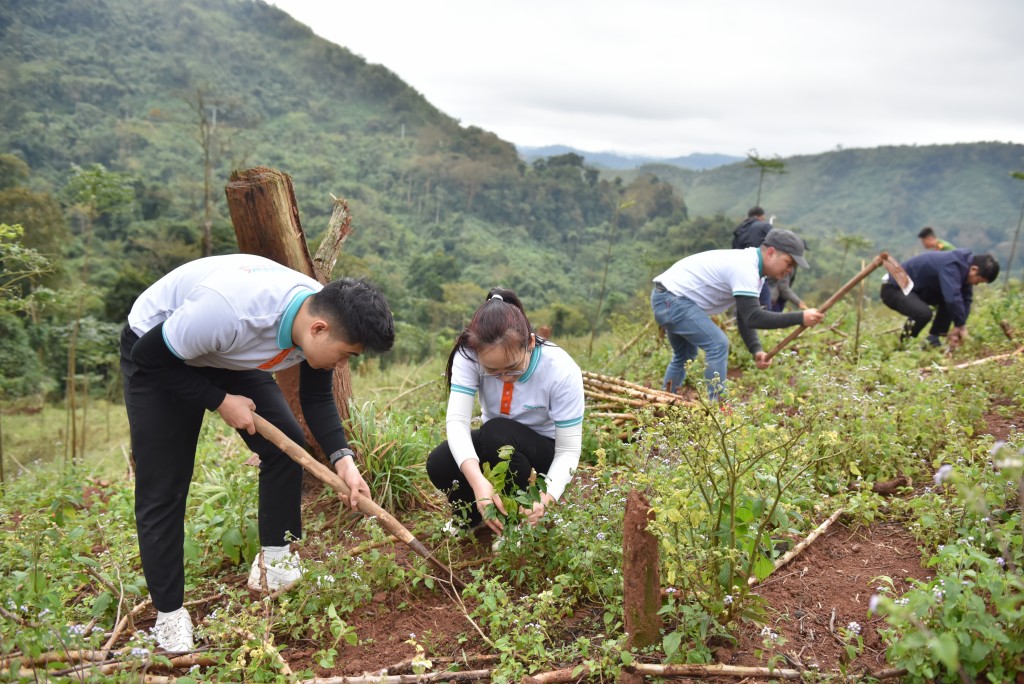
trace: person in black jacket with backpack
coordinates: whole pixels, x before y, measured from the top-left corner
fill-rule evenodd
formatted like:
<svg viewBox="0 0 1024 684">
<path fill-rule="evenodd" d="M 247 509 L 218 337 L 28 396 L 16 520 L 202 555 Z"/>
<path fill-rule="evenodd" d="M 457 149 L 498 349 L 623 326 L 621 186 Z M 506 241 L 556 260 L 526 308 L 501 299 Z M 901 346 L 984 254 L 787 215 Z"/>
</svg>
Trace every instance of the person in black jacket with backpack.
<svg viewBox="0 0 1024 684">
<path fill-rule="evenodd" d="M 771 223 L 765 220 L 765 211 L 759 206 L 755 206 L 748 210 L 747 218 L 734 229 L 732 244 L 732 249 L 744 249 L 750 247 L 761 247 L 768 233 L 774 227 Z M 778 291 L 780 280 L 770 279 L 765 282 L 759 295 L 759 302 L 763 309 L 777 312 L 782 310 L 785 305 L 785 299 L 777 308 L 774 303 L 773 289 Z M 784 286 L 789 293 L 795 295 L 788 287 L 788 281 Z"/>
<path fill-rule="evenodd" d="M 731 249 L 744 249 L 748 247 L 760 247 L 768 233 L 773 228 L 772 224 L 765 220 L 765 211 L 759 206 L 755 206 L 748 211 L 747 218 L 734 229 Z"/>
</svg>

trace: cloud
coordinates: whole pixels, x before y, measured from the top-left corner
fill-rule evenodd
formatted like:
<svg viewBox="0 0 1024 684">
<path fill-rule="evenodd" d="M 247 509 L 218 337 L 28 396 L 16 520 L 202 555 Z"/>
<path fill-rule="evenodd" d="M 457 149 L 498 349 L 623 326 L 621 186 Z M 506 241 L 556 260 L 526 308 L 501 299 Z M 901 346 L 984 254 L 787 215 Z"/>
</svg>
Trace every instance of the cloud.
<svg viewBox="0 0 1024 684">
<path fill-rule="evenodd" d="M 568 144 L 583 149 L 666 156 L 700 152 L 743 154 L 753 146 L 763 154 L 789 155 L 824 151 L 836 147 L 945 143 L 987 140 L 1024 141 L 1024 90 L 1018 86 L 1024 63 L 1018 31 L 1024 23 L 1024 2 L 1005 0 L 898 2 L 878 0 L 788 0 L 782 4 L 745 0 L 710 3 L 687 0 L 580 1 L 521 0 L 515 4 L 452 0 L 437 4 L 405 0 L 323 4 L 316 0 L 276 0 L 276 4 L 324 37 L 389 68 L 447 114 L 520 145 Z"/>
</svg>

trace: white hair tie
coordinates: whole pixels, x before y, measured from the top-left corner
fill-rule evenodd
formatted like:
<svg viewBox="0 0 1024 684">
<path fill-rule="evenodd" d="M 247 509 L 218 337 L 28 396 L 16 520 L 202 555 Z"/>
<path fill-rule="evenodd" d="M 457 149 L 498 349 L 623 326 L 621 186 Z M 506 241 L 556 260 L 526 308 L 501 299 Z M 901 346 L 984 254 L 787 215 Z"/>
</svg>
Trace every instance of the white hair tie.
<svg viewBox="0 0 1024 684">
<path fill-rule="evenodd" d="M 492 296 L 491 294 L 491 299 L 496 299 L 504 301 L 503 297 L 499 294 L 493 294 Z"/>
</svg>

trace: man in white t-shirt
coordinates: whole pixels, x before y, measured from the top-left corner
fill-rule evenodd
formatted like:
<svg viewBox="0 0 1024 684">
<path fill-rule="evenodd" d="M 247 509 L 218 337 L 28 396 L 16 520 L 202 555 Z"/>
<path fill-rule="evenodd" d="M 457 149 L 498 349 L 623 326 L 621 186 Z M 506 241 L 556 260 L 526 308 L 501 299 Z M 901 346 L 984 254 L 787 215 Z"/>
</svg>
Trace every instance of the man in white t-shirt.
<svg viewBox="0 0 1024 684">
<path fill-rule="evenodd" d="M 384 353 L 394 344 L 394 321 L 382 293 L 365 281 L 345 278 L 324 284 L 258 255 L 237 254 L 202 258 L 176 268 L 144 291 L 135 302 L 121 336 L 121 364 L 136 472 L 135 505 L 141 560 L 150 595 L 158 614 L 154 629 L 158 645 L 171 652 L 194 649 L 192 621 L 184 605 L 183 543 L 186 503 L 200 430 L 206 410 L 217 411 L 226 423 L 237 430 L 249 448 L 260 456 L 258 524 L 264 567 L 257 556 L 250 571 L 249 588 L 275 590 L 292 584 L 302 576 L 297 557 L 289 550 L 289 540 L 301 538 L 301 501 L 302 467 L 255 431 L 253 410 L 301 445 L 306 437 L 271 373 L 299 364 L 300 373 L 299 397 L 306 423 L 338 473 L 351 489 L 350 505 L 371 494 L 352 457 L 333 397 L 333 368 L 368 349 Z"/>
<path fill-rule="evenodd" d="M 809 267 L 804 255 L 804 242 L 793 232 L 777 228 L 771 230 L 760 247 L 702 252 L 682 259 L 655 278 L 651 301 L 656 323 L 665 330 L 674 353 L 664 375 L 663 386 L 666 390 L 679 392 L 686 378 L 686 364 L 696 358 L 699 349 L 704 349 L 706 358 L 705 377 L 710 398 L 715 401 L 721 398 L 725 388 L 729 343 L 728 336 L 711 320 L 710 315 L 722 313 L 735 303 L 740 334 L 752 354 L 759 369 L 767 368 L 770 363 L 755 330 L 801 325 L 814 326 L 825 316 L 815 308 L 793 313 L 773 313 L 760 307 L 759 295 L 766 277 L 781 279 L 792 273 L 794 266 Z"/>
</svg>

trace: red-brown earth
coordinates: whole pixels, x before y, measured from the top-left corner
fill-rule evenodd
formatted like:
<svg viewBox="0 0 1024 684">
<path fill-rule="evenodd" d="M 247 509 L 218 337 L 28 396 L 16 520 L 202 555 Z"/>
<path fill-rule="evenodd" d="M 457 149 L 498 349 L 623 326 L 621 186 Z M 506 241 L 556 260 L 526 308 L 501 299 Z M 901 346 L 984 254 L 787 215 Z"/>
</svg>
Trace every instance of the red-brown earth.
<svg viewBox="0 0 1024 684">
<path fill-rule="evenodd" d="M 885 667 L 885 647 L 877 633 L 885 621 L 868 613 L 868 601 L 878 590 L 881 575 L 893 579 L 897 593 L 910 587 L 909 579 L 926 580 L 930 573 L 922 567 L 917 543 L 904 527 L 892 522 L 861 526 L 841 518 L 798 556 L 752 590 L 766 602 L 767 627 L 786 641 L 767 650 L 760 626 L 740 625 L 734 642 L 714 644 L 715 661 L 728 665 L 765 666 L 773 654 L 778 668 L 815 668 L 822 672 L 838 672 L 846 655 L 839 631 L 855 622 L 860 626 L 865 650 L 845 668 L 847 672 L 877 671 Z M 360 645 L 339 644 L 335 668 L 327 670 L 316 664 L 312 657 L 322 644 L 293 643 L 280 650 L 293 671 L 310 670 L 322 677 L 387 672 L 391 674 L 411 673 L 410 660 L 416 653 L 410 635 L 426 648 L 437 669 L 447 662 L 462 662 L 460 669 L 491 668 L 496 659 L 455 602 L 440 590 L 420 590 L 376 594 L 372 603 L 345 617 L 360 639 Z M 1009 402 L 996 402 L 985 415 L 989 434 L 1002 441 L 1024 426 L 1024 414 L 1006 415 Z M 563 627 L 567 641 L 576 633 L 599 633 L 603 608 L 583 605 Z M 486 533 L 471 545 L 471 554 L 484 566 L 490 554 L 490 535 Z M 382 547 L 381 551 L 394 552 L 399 563 L 404 563 L 410 552 L 401 544 L 393 549 Z M 150 627 L 156 615 L 149 613 L 136 624 L 143 629 Z M 244 586 L 245 575 L 223 578 L 229 584 Z M 771 681 L 750 676 L 741 680 L 746 684 Z M 325 499 L 309 499 L 312 506 L 325 505 Z M 737 682 L 734 677 L 706 681 Z M 202 618 L 204 610 L 199 607 L 195 617 Z"/>
</svg>

